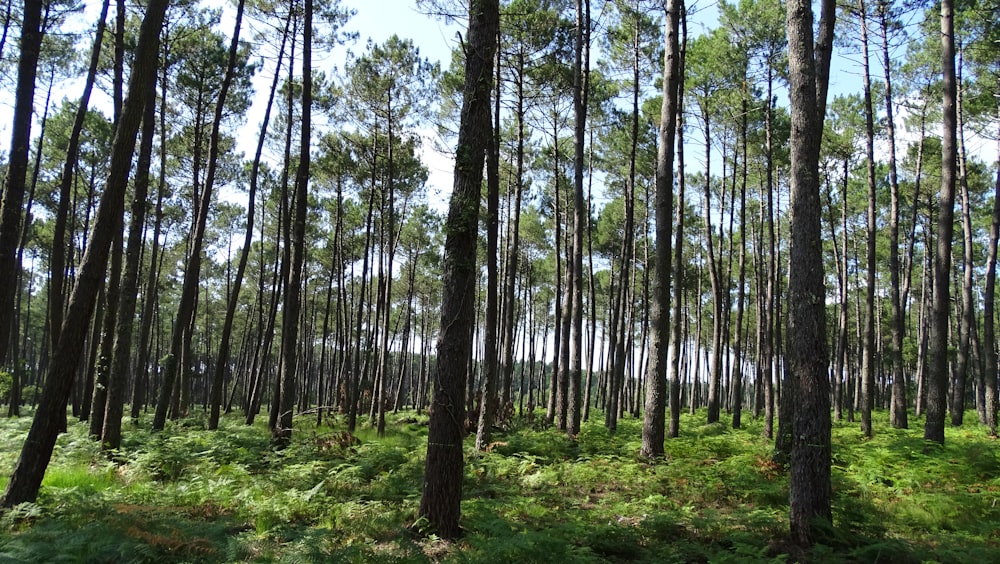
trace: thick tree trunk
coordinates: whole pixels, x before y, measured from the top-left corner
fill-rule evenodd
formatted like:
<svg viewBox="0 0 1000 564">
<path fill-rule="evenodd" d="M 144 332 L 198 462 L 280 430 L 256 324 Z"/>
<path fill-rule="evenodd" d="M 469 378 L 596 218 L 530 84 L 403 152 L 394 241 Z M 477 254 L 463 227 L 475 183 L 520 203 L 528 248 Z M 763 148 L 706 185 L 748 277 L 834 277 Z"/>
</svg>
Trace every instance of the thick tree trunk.
<svg viewBox="0 0 1000 564">
<path fill-rule="evenodd" d="M 955 65 L 954 12 L 952 0 L 941 0 L 941 28 L 943 77 L 942 128 L 942 170 L 938 206 L 938 218 L 934 259 L 931 318 L 929 328 L 926 412 L 924 439 L 944 445 L 944 430 L 948 396 L 948 325 L 950 306 L 951 248 L 952 244 L 956 177 L 957 93 Z"/>
<path fill-rule="evenodd" d="M 14 110 L 11 127 L 10 151 L 0 207 L 0 354 L 0 364 L 5 362 L 12 335 L 15 311 L 13 307 L 17 276 L 20 266 L 16 262 L 17 248 L 21 232 L 22 209 L 24 200 L 30 141 L 30 131 L 34 102 L 35 80 L 43 33 L 40 29 L 42 6 L 42 0 L 26 0 L 22 15 L 19 58 Z"/>
<path fill-rule="evenodd" d="M 814 44 L 812 4 L 804 0 L 792 0 L 787 3 L 787 31 L 789 43 L 789 73 L 791 109 L 790 240 L 787 337 L 788 384 L 782 391 L 782 400 L 787 395 L 794 399 L 790 481 L 790 527 L 793 541 L 803 545 L 810 545 L 817 540 L 824 523 L 832 523 L 831 498 L 831 431 L 829 381 L 825 335 L 825 294 L 819 189 L 819 157 L 825 109 L 836 4 L 830 0 L 823 1 L 818 37 Z"/>
<path fill-rule="evenodd" d="M 423 492 L 419 512 L 442 538 L 455 539 L 461 534 L 459 523 L 463 473 L 464 398 L 466 393 L 467 363 L 472 351 L 471 330 L 475 317 L 473 292 L 475 287 L 479 205 L 484 157 L 490 133 L 489 106 L 493 65 L 499 22 L 499 6 L 497 0 L 473 0 L 470 4 L 470 22 L 467 36 L 465 81 L 453 190 L 447 222 L 443 274 L 443 293 L 434 396 L 430 420 Z"/>
</svg>

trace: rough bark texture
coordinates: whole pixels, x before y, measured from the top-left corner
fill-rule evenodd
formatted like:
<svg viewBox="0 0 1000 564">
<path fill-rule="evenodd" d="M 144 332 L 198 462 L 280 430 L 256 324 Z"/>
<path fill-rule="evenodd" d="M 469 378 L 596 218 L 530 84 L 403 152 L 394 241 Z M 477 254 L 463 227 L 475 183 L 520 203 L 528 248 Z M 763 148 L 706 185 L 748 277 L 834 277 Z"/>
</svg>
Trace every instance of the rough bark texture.
<svg viewBox="0 0 1000 564">
<path fill-rule="evenodd" d="M 789 47 L 791 118 L 790 230 L 787 351 L 789 381 L 793 389 L 783 389 L 782 394 L 791 394 L 794 399 L 790 477 L 790 525 L 792 540 L 801 545 L 810 545 L 816 540 L 821 522 L 831 523 L 831 429 L 829 383 L 825 337 L 825 293 L 818 164 L 823 124 L 835 12 L 833 2 L 824 0 L 818 40 L 814 44 L 812 5 L 806 0 L 791 0 L 786 4 Z"/>
<path fill-rule="evenodd" d="M 0 505 L 6 507 L 35 500 L 55 443 L 73 381 L 83 351 L 86 332 L 106 268 L 115 225 L 121 221 L 128 178 L 144 104 L 145 85 L 155 78 L 159 34 L 167 7 L 167 0 L 150 0 L 142 25 L 128 88 L 129 93 L 115 131 L 109 173 L 85 256 L 81 265 L 62 330 L 58 347 L 53 351 L 51 369 L 29 432 Z"/>
<path fill-rule="evenodd" d="M 948 322 L 950 303 L 949 293 L 954 212 L 954 196 L 956 181 L 956 137 L 957 126 L 954 29 L 953 4 L 951 0 L 943 0 L 941 6 L 941 26 L 943 77 L 942 128 L 942 166 L 933 278 L 931 318 L 929 326 L 927 372 L 927 391 L 924 439 L 944 445 L 944 431 L 947 402 L 948 368 Z"/>
<path fill-rule="evenodd" d="M 483 384 L 475 446 L 477 450 L 484 451 L 488 448 L 491 438 L 498 407 L 498 399 L 499 361 L 498 357 L 499 281 L 498 263 L 499 259 L 499 160 L 500 102 L 500 64 L 497 60 L 493 120 L 493 129 L 489 138 L 487 161 L 487 215 L 485 219 L 487 228 L 487 290 L 484 337 Z"/>
<path fill-rule="evenodd" d="M 861 380 L 861 430 L 865 437 L 873 437 L 872 420 L 872 412 L 874 408 L 876 349 L 875 322 L 876 313 L 875 304 L 876 268 L 876 240 L 877 236 L 876 215 L 877 194 L 876 190 L 874 146 L 875 139 L 874 122 L 874 112 L 870 74 L 866 4 L 862 0 L 859 4 L 860 17 L 866 133 L 866 177 L 868 197 L 866 219 L 866 272 Z"/>
<path fill-rule="evenodd" d="M 666 7 L 664 70 L 656 172 L 655 217 L 656 246 L 655 251 L 655 270 L 652 287 L 652 301 L 650 311 L 650 355 L 646 383 L 646 401 L 643 421 L 641 455 L 650 458 L 663 456 L 664 452 L 665 424 L 665 411 L 667 384 L 668 347 L 670 340 L 670 291 L 672 219 L 674 174 L 673 168 L 674 146 L 678 109 L 676 105 L 680 80 L 680 63 L 679 28 L 681 1 L 669 0 Z"/>
<path fill-rule="evenodd" d="M 21 29 L 20 50 L 14 111 L 11 130 L 10 156 L 7 165 L 7 173 L 3 186 L 3 197 L 0 206 L 0 363 L 4 362 L 10 341 L 14 314 L 14 301 L 17 273 L 20 268 L 16 261 L 28 160 L 31 121 L 33 110 L 36 70 L 42 38 L 40 27 L 42 0 L 27 0 L 24 6 Z"/>
<path fill-rule="evenodd" d="M 571 337 L 569 341 L 569 363 L 567 393 L 567 434 L 574 438 L 580 431 L 581 416 L 583 333 L 583 262 L 584 232 L 588 227 L 587 219 L 590 214 L 584 197 L 585 135 L 588 96 L 590 5 L 588 0 L 576 0 L 576 33 L 573 94 L 575 119 L 574 130 L 574 170 L 573 237 L 571 265 L 572 271 L 572 288 L 568 289 L 572 296 L 570 304 L 571 326 Z"/>
<path fill-rule="evenodd" d="M 108 378 L 108 388 L 102 426 L 100 433 L 102 449 L 114 450 L 121 446 L 121 427 L 128 376 L 129 361 L 132 353 L 132 337 L 139 285 L 142 252 L 149 183 L 149 176 L 155 130 L 156 80 L 151 80 L 146 84 L 145 105 L 142 121 L 142 133 L 132 200 L 128 242 L 120 290 L 118 314 L 114 328 L 115 338 Z"/>
<path fill-rule="evenodd" d="M 463 446 L 467 365 L 472 352 L 471 329 L 475 320 L 474 303 L 479 206 L 485 153 L 490 133 L 489 107 L 493 65 L 499 21 L 499 5 L 497 0 L 473 0 L 470 4 L 470 22 L 466 45 L 466 63 L 463 101 L 455 165 L 454 183 L 445 230 L 446 236 L 443 270 L 443 290 L 441 319 L 428 438 L 424 483 L 419 513 L 441 538 L 454 539 L 461 534 L 459 523 L 463 473 Z"/>
</svg>

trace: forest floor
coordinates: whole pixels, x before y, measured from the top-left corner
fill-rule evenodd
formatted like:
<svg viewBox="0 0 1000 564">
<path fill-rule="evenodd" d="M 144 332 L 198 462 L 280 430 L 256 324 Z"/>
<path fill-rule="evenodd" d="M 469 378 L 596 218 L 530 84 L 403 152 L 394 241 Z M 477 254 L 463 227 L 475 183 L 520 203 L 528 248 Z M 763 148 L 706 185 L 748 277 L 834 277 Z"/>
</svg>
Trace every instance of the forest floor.
<svg viewBox="0 0 1000 564">
<path fill-rule="evenodd" d="M 638 458 L 641 420 L 625 418 L 611 435 L 595 413 L 574 442 L 556 430 L 522 421 L 496 436 L 490 452 L 476 455 L 467 441 L 461 540 L 453 543 L 414 534 L 422 480 L 427 418 L 411 412 L 390 416 L 384 438 L 364 427 L 352 438 L 339 418 L 316 429 L 314 416 L 298 418 L 290 447 L 274 451 L 264 426 L 246 427 L 237 416 L 224 420 L 219 432 L 204 431 L 205 418 L 197 414 L 154 435 L 147 420 L 125 430 L 125 442 L 112 463 L 86 435 L 87 426 L 71 420 L 69 432 L 61 436 L 37 503 L 21 505 L 0 515 L 0 562 L 639 562 L 739 562 L 772 561 L 848 562 L 1000 562 L 1000 459 L 997 446 L 974 421 L 960 429 L 948 428 L 946 446 L 925 455 L 921 421 L 913 421 L 911 430 L 891 430 L 883 413 L 876 414 L 876 438 L 865 441 L 855 423 L 834 423 L 833 470 L 834 529 L 808 553 L 795 552 L 787 542 L 787 473 L 770 461 L 771 444 L 761 438 L 762 422 L 749 419 L 742 430 L 705 424 L 705 411 L 682 418 L 682 437 L 667 441 L 665 459 L 652 464 Z M 30 425 L 30 417 L 0 420 L 0 485 L 5 483 Z"/>
</svg>

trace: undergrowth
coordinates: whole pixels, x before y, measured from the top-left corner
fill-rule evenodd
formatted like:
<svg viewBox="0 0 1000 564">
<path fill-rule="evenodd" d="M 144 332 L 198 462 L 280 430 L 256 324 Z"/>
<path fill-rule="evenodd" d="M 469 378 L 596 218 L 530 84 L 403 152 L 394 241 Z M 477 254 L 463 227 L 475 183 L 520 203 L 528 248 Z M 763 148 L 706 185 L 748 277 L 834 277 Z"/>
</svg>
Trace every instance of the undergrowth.
<svg viewBox="0 0 1000 564">
<path fill-rule="evenodd" d="M 274 450 L 263 426 L 245 427 L 236 418 L 224 420 L 218 432 L 205 431 L 201 417 L 171 424 L 161 433 L 150 433 L 147 419 L 127 429 L 121 450 L 109 457 L 86 435 L 87 425 L 74 422 L 60 438 L 38 500 L 0 514 L 0 562 L 629 562 L 927 562 L 1000 561 L 1000 461 L 995 444 L 978 425 L 947 430 L 946 447 L 925 449 L 918 423 L 910 430 L 894 430 L 877 414 L 875 439 L 863 439 L 855 424 L 835 422 L 833 458 L 834 529 L 825 543 L 804 554 L 787 543 L 787 473 L 771 461 L 771 443 L 762 438 L 762 422 L 751 420 L 741 429 L 704 424 L 704 412 L 682 418 L 682 437 L 666 441 L 666 457 L 653 463 L 639 458 L 641 421 L 626 417 L 612 434 L 594 417 L 573 441 L 557 430 L 515 421 L 511 429 L 497 434 L 488 453 L 475 453 L 467 442 L 461 541 L 451 543 L 410 532 L 418 517 L 427 417 L 408 413 L 389 417 L 383 438 L 365 426 L 351 436 L 340 419 L 319 428 L 299 420 L 289 447 Z M 0 420 L 0 486 L 5 482 L 31 422 L 28 418 Z"/>
</svg>

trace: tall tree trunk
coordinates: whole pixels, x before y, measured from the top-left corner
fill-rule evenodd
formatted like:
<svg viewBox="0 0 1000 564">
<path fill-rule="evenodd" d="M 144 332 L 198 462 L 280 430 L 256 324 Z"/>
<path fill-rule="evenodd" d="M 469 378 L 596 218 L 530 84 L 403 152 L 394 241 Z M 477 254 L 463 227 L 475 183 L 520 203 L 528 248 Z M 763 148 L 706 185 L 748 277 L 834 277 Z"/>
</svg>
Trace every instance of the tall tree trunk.
<svg viewBox="0 0 1000 564">
<path fill-rule="evenodd" d="M 24 201 L 30 142 L 30 131 L 34 102 L 35 80 L 43 33 L 40 29 L 42 6 L 42 0 L 26 0 L 22 15 L 19 58 L 14 110 L 11 127 L 11 142 L 0 212 L 0 354 L 0 364 L 4 363 L 11 340 L 14 320 L 14 301 L 17 276 L 21 266 L 16 263 L 17 248 L 21 232 L 22 209 Z"/>
<path fill-rule="evenodd" d="M 890 356 L 892 375 L 892 394 L 890 412 L 890 422 L 893 427 L 903 429 L 908 428 L 907 408 L 907 378 L 903 363 L 902 353 L 905 330 L 904 307 L 901 297 L 899 242 L 899 219 L 900 209 L 899 186 L 896 156 L 896 145 L 891 65 L 885 64 L 884 69 L 886 118 L 886 129 L 888 141 L 888 160 L 891 202 L 889 225 L 889 250 L 891 329 L 891 343 Z M 882 42 L 882 61 L 890 61 L 889 44 L 890 28 L 888 18 L 889 4 L 887 0 L 879 0 L 878 5 Z"/>
<path fill-rule="evenodd" d="M 685 287 L 683 254 L 684 238 L 685 194 L 686 185 L 684 159 L 684 125 L 682 112 L 676 112 L 677 141 L 676 146 L 678 192 L 676 196 L 676 201 L 672 203 L 674 209 L 676 226 L 673 253 L 674 251 L 672 278 L 673 287 L 670 344 L 670 366 L 668 398 L 670 416 L 667 437 L 672 438 L 678 437 L 680 432 L 681 390 L 680 357 L 685 338 L 683 332 L 683 299 Z M 687 27 L 686 10 L 680 2 L 680 25 L 679 56 L 677 76 L 683 78 L 686 58 L 687 38 Z M 683 81 L 678 78 L 675 108 L 683 108 Z"/>
<path fill-rule="evenodd" d="M 947 404 L 948 371 L 948 326 L 950 303 L 951 248 L 952 244 L 956 177 L 957 95 L 955 60 L 954 21 L 953 0 L 942 0 L 940 16 L 941 28 L 943 80 L 942 119 L 942 163 L 941 184 L 938 203 L 937 237 L 934 260 L 931 316 L 928 340 L 927 391 L 924 439 L 944 445 L 944 427 Z"/>
<path fill-rule="evenodd" d="M 677 104 L 682 80 L 680 72 L 681 50 L 678 36 L 683 3 L 676 0 L 668 0 L 666 10 L 664 66 L 662 86 L 662 97 L 656 169 L 655 222 L 656 243 L 655 254 L 655 273 L 652 283 L 652 302 L 650 308 L 650 361 L 646 381 L 646 398 L 642 432 L 641 456 L 655 459 L 664 455 L 665 416 L 668 352 L 670 337 L 671 248 L 674 174 L 674 147 L 679 109 Z M 677 285 L 673 291 L 680 293 L 681 288 Z"/>
<path fill-rule="evenodd" d="M 121 296 L 121 279 L 123 264 L 123 218 L 112 228 L 116 231 L 112 244 L 109 270 L 106 275 L 106 300 L 103 315 L 102 329 L 99 345 L 99 353 L 96 360 L 95 377 L 90 408 L 89 427 L 89 435 L 96 438 L 101 438 L 104 425 L 104 417 L 107 406 L 107 394 L 113 350 L 113 344 Z"/>
<path fill-rule="evenodd" d="M 100 435 L 102 449 L 115 450 L 121 446 L 121 426 L 126 388 L 128 383 L 128 365 L 132 352 L 132 338 L 140 276 L 144 229 L 148 197 L 149 175 L 155 133 L 156 81 L 152 80 L 146 84 L 145 105 L 142 120 L 142 130 L 139 155 L 137 163 L 125 264 L 121 285 L 117 321 L 114 328 L 114 345 L 110 367 L 105 411 Z M 144 367 L 140 366 L 136 376 L 137 381 L 142 376 Z"/>
<path fill-rule="evenodd" d="M 576 0 L 576 32 L 573 95 L 575 120 L 574 143 L 574 202 L 572 258 L 573 282 L 571 308 L 572 323 L 569 347 L 570 358 L 567 400 L 567 434 L 572 437 L 579 435 L 581 419 L 583 332 L 583 262 L 584 232 L 587 228 L 589 212 L 584 196 L 585 142 L 588 95 L 590 25 L 590 0 Z"/>
<path fill-rule="evenodd" d="M 961 205 L 963 246 L 962 275 L 962 307 L 958 324 L 958 344 L 952 384 L 951 407 L 951 422 L 953 426 L 962 426 L 964 417 L 966 389 L 974 366 L 971 347 L 975 330 L 975 305 L 973 291 L 973 247 L 971 207 L 967 177 L 966 158 L 964 139 L 964 117 L 961 88 L 957 88 L 956 94 L 957 118 L 956 127 L 958 179 L 957 180 Z M 956 83 L 961 85 L 961 53 L 959 53 L 956 74 Z"/>
<path fill-rule="evenodd" d="M 746 199 L 748 168 L 748 154 L 747 147 L 749 106 L 748 101 L 749 92 L 744 92 L 742 103 L 741 134 L 742 168 L 741 172 L 740 203 L 740 224 L 741 228 L 739 258 L 739 277 L 737 293 L 736 335 L 733 351 L 734 362 L 732 384 L 732 425 L 734 429 L 741 427 L 741 414 L 743 402 L 743 324 L 746 277 L 746 235 L 749 227 L 746 220 Z"/>
<path fill-rule="evenodd" d="M 723 300 L 718 260 L 716 256 L 711 218 L 711 126 L 711 112 L 706 94 L 702 109 L 704 133 L 706 147 L 704 189 L 705 208 L 704 213 L 704 222 L 706 242 L 705 246 L 708 253 L 708 264 L 712 293 L 713 312 L 712 327 L 712 360 L 708 377 L 708 404 L 707 423 L 717 422 L 720 416 L 719 401 L 719 388 L 721 384 L 722 350 Z"/>
<path fill-rule="evenodd" d="M 995 302 L 998 241 L 1000 237 L 1000 167 L 998 167 L 994 191 L 994 200 L 988 252 L 987 268 L 984 295 L 984 309 L 983 332 L 985 366 L 984 375 L 986 424 L 989 435 L 993 437 L 997 437 L 997 411 L 998 397 L 997 384 L 998 378 L 995 327 Z M 1000 113 L 1000 104 L 997 111 Z"/>
<path fill-rule="evenodd" d="M 236 308 L 238 304 L 244 275 L 250 251 L 254 226 L 254 212 L 256 194 L 259 182 L 259 173 L 263 143 L 269 120 L 287 36 L 288 20 L 286 21 L 274 77 L 262 123 L 254 161 L 251 169 L 244 243 L 238 260 L 236 272 L 230 290 L 212 381 L 209 401 L 210 409 L 208 429 L 213 430 L 218 428 L 222 398 L 223 385 L 228 372 L 230 343 Z M 242 20 L 245 4 L 244 0 L 238 0 L 233 35 L 229 48 L 227 64 L 227 78 L 235 67 Z M 228 85 L 224 79 L 223 85 L 228 89 Z"/>
<path fill-rule="evenodd" d="M 862 350 L 861 397 L 861 430 L 865 437 L 872 437 L 872 411 L 874 407 L 876 350 L 875 322 L 876 246 L 877 231 L 876 222 L 876 189 L 874 151 L 874 111 L 872 99 L 868 43 L 867 8 L 866 3 L 862 0 L 858 3 L 861 29 L 861 36 L 866 134 L 866 164 L 868 193 L 866 223 L 866 272 L 865 311 Z"/>
<path fill-rule="evenodd" d="M 164 0 L 150 0 L 142 23 L 128 89 L 129 95 L 115 129 L 109 173 L 86 255 L 83 260 L 61 333 L 59 345 L 53 352 L 50 372 L 30 430 L 0 504 L 5 508 L 35 500 L 54 447 L 60 421 L 59 413 L 65 413 L 66 404 L 83 348 L 87 321 L 92 315 L 98 290 L 106 268 L 115 225 L 121 221 L 129 171 L 131 167 L 137 132 L 145 103 L 144 97 L 145 85 L 154 80 L 157 61 L 158 39 L 168 2 Z"/>
<path fill-rule="evenodd" d="M 563 341 L 569 337 L 563 332 L 564 304 L 563 290 L 562 257 L 563 239 L 560 202 L 560 179 L 559 122 L 557 109 L 553 107 L 552 120 L 553 148 L 553 209 L 552 214 L 554 226 L 555 284 L 555 298 L 553 330 L 554 337 L 553 344 L 553 365 L 550 377 L 546 416 L 547 422 L 552 423 L 556 421 L 559 401 L 559 384 L 564 365 L 562 358 Z"/>
<path fill-rule="evenodd" d="M 789 74 L 791 109 L 790 239 L 787 338 L 788 380 L 781 393 L 794 398 L 789 504 L 792 540 L 802 545 L 812 545 L 823 528 L 832 522 L 831 501 L 831 431 L 829 381 L 825 335 L 825 294 L 819 189 L 819 155 L 825 110 L 836 6 L 832 0 L 823 0 L 817 40 L 814 44 L 812 4 L 805 0 L 791 0 L 786 4 L 789 47 Z"/>
<path fill-rule="evenodd" d="M 487 181 L 487 210 L 486 214 L 487 246 L 486 264 L 487 270 L 487 288 L 484 335 L 483 374 L 483 387 L 475 444 L 476 450 L 485 451 L 489 445 L 497 411 L 499 366 L 497 341 L 499 308 L 498 288 L 499 284 L 498 270 L 499 254 L 499 182 L 500 118 L 500 64 L 498 47 L 497 52 L 492 131 L 489 137 L 486 159 Z M 499 46 L 500 39 L 498 30 L 497 42 Z"/>
<path fill-rule="evenodd" d="M 165 143 L 161 143 L 159 158 L 160 169 L 158 178 L 157 201 L 154 213 L 153 232 L 150 253 L 150 265 L 147 279 L 137 344 L 136 371 L 131 398 L 131 418 L 134 423 L 138 422 L 141 409 L 145 403 L 148 377 L 148 361 L 151 345 L 150 341 L 154 317 L 157 311 L 158 295 L 159 266 L 161 259 L 159 239 L 163 220 L 163 203 L 166 190 L 166 172 L 167 152 Z M 161 87 L 159 120 L 160 138 L 165 140 L 167 130 L 166 123 L 168 91 L 167 69 L 165 65 L 161 70 L 160 77 Z"/>
<path fill-rule="evenodd" d="M 186 372 L 184 367 L 189 364 L 191 331 L 185 327 L 193 327 L 194 313 L 202 261 L 202 250 L 218 163 L 220 131 L 227 97 L 235 71 L 239 32 L 242 18 L 242 4 L 238 8 L 233 38 L 228 55 L 227 65 L 216 101 L 210 136 L 208 161 L 204 184 L 197 207 L 197 214 L 192 232 L 191 247 L 185 268 L 181 297 L 171 343 L 171 352 L 166 363 L 163 383 L 153 422 L 153 430 L 161 430 L 165 423 L 169 397 L 178 375 Z M 187 389 L 187 384 L 182 378 L 180 385 Z"/>
<path fill-rule="evenodd" d="M 104 0 L 96 26 L 87 75 L 67 145 L 65 158 L 59 182 L 59 199 L 53 231 L 53 241 L 50 258 L 49 303 L 50 342 L 53 349 L 57 346 L 64 310 L 64 290 L 66 274 L 66 229 L 71 199 L 71 192 L 83 126 L 89 107 L 89 101 L 95 80 L 110 1 Z"/>
<path fill-rule="evenodd" d="M 297 346 L 299 333 L 305 249 L 305 228 L 307 213 L 310 161 L 312 88 L 312 67 L 311 62 L 313 30 L 312 26 L 313 0 L 304 0 L 303 25 L 301 135 L 299 161 L 295 182 L 294 216 L 291 220 L 291 237 L 290 242 L 292 254 L 283 309 L 280 369 L 279 373 L 280 389 L 279 415 L 277 425 L 271 428 L 272 438 L 284 446 L 291 438 L 293 415 L 296 396 L 296 372 L 298 356 Z"/>
<path fill-rule="evenodd" d="M 490 134 L 490 99 L 493 65 L 499 22 L 499 6 L 497 0 L 471 0 L 470 5 L 469 30 L 467 35 L 465 81 L 452 197 L 446 226 L 446 238 L 443 268 L 443 293 L 433 405 L 429 425 L 423 494 L 418 513 L 427 520 L 441 538 L 454 539 L 461 534 L 459 523 L 463 473 L 464 397 L 466 392 L 467 362 L 472 353 L 471 330 L 475 319 L 473 291 L 475 287 L 479 205 L 484 157 Z"/>
</svg>

